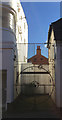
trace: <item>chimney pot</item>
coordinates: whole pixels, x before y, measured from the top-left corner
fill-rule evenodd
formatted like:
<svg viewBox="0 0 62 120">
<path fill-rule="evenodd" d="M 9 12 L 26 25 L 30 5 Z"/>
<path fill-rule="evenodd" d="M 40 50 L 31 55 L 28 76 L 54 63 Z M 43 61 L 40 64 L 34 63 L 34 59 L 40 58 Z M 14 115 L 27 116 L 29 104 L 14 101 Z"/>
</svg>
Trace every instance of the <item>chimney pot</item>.
<svg viewBox="0 0 62 120">
<path fill-rule="evenodd" d="M 40 46 L 37 46 L 37 49 L 40 49 Z"/>
<path fill-rule="evenodd" d="M 40 46 L 37 46 L 37 55 L 41 55 L 41 51 Z"/>
</svg>

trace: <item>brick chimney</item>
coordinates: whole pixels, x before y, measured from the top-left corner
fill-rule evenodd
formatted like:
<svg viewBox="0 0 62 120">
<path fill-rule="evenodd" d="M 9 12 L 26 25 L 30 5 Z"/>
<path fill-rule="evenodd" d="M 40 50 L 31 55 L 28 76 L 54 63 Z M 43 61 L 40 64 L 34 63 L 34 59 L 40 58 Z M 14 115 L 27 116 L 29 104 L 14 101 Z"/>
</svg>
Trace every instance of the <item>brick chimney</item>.
<svg viewBox="0 0 62 120">
<path fill-rule="evenodd" d="M 37 46 L 37 55 L 41 55 L 41 51 L 40 46 Z"/>
</svg>

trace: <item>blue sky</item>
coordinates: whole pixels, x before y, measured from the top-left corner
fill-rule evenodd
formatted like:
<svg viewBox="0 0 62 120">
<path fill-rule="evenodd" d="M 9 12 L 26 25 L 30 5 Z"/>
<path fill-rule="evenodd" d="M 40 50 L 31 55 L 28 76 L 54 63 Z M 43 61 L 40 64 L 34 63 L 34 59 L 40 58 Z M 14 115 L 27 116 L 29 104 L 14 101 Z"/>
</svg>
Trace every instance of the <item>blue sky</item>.
<svg viewBox="0 0 62 120">
<path fill-rule="evenodd" d="M 59 19 L 60 17 L 60 3 L 58 2 L 24 2 L 22 3 L 21 3 L 25 14 L 26 16 L 27 21 L 28 25 L 28 39 L 29 43 L 42 43 L 46 42 L 47 38 L 48 40 L 48 35 L 49 25 L 53 22 Z M 46 56 L 48 55 L 44 52 L 44 53 Z M 46 51 L 46 50 L 47 49 L 43 50 Z"/>
</svg>

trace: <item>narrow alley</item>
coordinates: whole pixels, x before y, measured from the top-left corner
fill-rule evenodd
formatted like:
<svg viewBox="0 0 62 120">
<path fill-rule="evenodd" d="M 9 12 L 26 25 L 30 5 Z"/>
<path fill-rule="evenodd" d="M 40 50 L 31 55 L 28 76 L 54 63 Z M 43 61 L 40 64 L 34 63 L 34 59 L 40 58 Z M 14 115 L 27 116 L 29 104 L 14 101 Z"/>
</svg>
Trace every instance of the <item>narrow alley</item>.
<svg viewBox="0 0 62 120">
<path fill-rule="evenodd" d="M 13 103 L 9 104 L 8 103 L 8 108 L 6 112 L 6 117 L 9 118 L 47 118 L 51 119 L 52 118 L 60 120 L 60 113 L 58 109 L 56 107 L 52 100 L 49 96 L 50 95 L 37 95 L 31 96 L 19 95 L 15 101 Z"/>
<path fill-rule="evenodd" d="M 53 119 L 58 120 L 62 119 L 62 18 L 59 19 L 59 10 L 61 5 L 62 7 L 62 2 L 60 6 L 59 2 L 52 2 L 54 3 L 48 2 L 45 3 L 41 2 L 25 2 L 25 3 L 20 0 L 8 0 L 8 2 L 1 0 L 0 3 L 0 119 L 3 120 L 7 118 L 8 119 L 17 118 L 15 119 L 22 118 L 36 118 L 49 119 L 49 120 Z"/>
</svg>

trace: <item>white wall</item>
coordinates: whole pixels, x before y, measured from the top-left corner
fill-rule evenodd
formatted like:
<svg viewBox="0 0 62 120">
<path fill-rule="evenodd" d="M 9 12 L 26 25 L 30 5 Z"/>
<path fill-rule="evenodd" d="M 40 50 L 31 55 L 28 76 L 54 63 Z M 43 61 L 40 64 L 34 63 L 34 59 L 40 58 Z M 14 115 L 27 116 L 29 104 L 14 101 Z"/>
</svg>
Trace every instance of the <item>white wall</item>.
<svg viewBox="0 0 62 120">
<path fill-rule="evenodd" d="M 9 103 L 13 101 L 14 97 L 13 93 L 14 89 L 14 64 L 13 57 L 14 59 L 13 55 L 14 56 L 13 54 L 13 50 L 8 50 L 10 49 L 6 50 L 3 50 L 2 53 L 2 57 L 3 55 L 2 60 L 3 63 L 2 68 L 3 70 L 7 70 L 7 103 Z"/>
<path fill-rule="evenodd" d="M 3 9 L 2 15 L 0 15 L 0 19 L 1 17 L 3 18 L 2 20 L 2 27 L 0 24 L 0 31 L 2 34 L 2 41 L 0 41 L 1 42 L 0 44 L 0 55 L 2 59 L 0 59 L 0 64 L 1 65 L 1 61 L 2 62 L 3 62 L 2 66 L 1 66 L 0 67 L 1 70 L 5 70 L 3 69 L 7 70 L 7 103 L 9 103 L 13 101 L 16 95 L 14 94 L 17 94 L 16 91 L 16 85 L 13 84 L 16 84 L 17 71 L 18 72 L 20 73 L 21 71 L 21 65 L 20 63 L 22 62 L 18 62 L 21 60 L 23 63 L 24 61 L 24 55 L 26 59 L 27 57 L 28 47 L 28 45 L 20 45 L 20 48 L 19 46 L 19 42 L 20 44 L 23 43 L 28 43 L 28 27 L 27 22 L 25 17 L 24 19 L 25 15 L 23 9 L 20 3 L 20 0 L 15 0 L 17 1 L 11 0 L 8 1 L 10 2 L 3 2 L 2 11 Z M 21 76 L 19 76 L 18 85 L 19 85 L 17 89 L 18 89 L 18 95 L 19 94 L 21 90 L 20 86 L 21 82 Z M 21 27 L 22 33 L 23 34 L 18 33 L 20 32 L 19 27 Z M 16 53 L 16 61 L 14 61 L 14 56 Z M 20 12 L 19 13 L 18 8 L 20 8 Z M 15 46 L 17 42 L 17 46 L 15 48 Z M 2 46 L 3 48 L 3 50 L 1 50 Z M 24 26 L 24 22 L 25 24 L 25 29 Z M 22 19 L 20 19 L 21 17 L 22 15 Z M 25 62 L 27 62 L 27 58 L 26 60 Z M 1 18 L 0 21 L 1 23 Z M 1 16 L 3 15 L 3 17 Z M 23 50 L 23 54 L 22 52 Z M 3 59 L 2 57 L 3 55 Z"/>
<path fill-rule="evenodd" d="M 48 46 L 50 47 L 49 50 L 49 71 L 53 79 L 53 83 L 51 80 L 51 84 L 55 84 L 53 85 L 57 84 L 55 82 L 55 67 L 54 69 L 55 63 L 55 57 L 54 59 L 55 53 L 55 49 L 54 51 L 55 46 L 54 33 L 53 29 L 52 28 L 51 37 L 50 35 L 50 40 L 49 40 L 51 44 Z M 51 97 L 54 102 L 57 102 L 55 101 L 56 99 L 56 94 L 55 87 L 51 86 L 51 92 L 53 87 L 54 88 L 52 93 Z"/>
<path fill-rule="evenodd" d="M 14 59 L 13 61 L 14 57 L 15 45 L 16 41 L 15 32 L 14 24 L 15 20 L 15 15 L 14 17 L 15 12 L 11 9 L 10 10 L 9 6 L 7 6 L 3 5 L 3 6 L 0 6 L 1 7 L 2 7 L 2 16 L 0 16 L 2 20 L 2 26 L 0 26 L 0 31 L 2 34 L 2 42 L 0 38 L 0 64 L 1 62 L 1 58 L 2 60 L 2 68 L 0 65 L 0 70 L 7 70 L 7 92 L 6 90 L 7 94 L 7 103 L 9 103 L 13 101 L 14 99 Z M 11 17 L 12 15 L 12 19 Z M 1 56 L 2 54 L 2 58 Z M 11 23 L 12 22 L 14 23 Z"/>
<path fill-rule="evenodd" d="M 28 43 L 28 27 L 27 23 L 23 9 L 19 0 L 17 2 L 17 12 L 16 10 L 17 14 L 17 18 L 16 29 L 16 41 L 17 45 L 16 50 L 16 57 L 17 55 L 15 66 L 16 66 L 15 70 L 16 69 L 15 77 L 16 75 L 14 82 L 15 83 L 14 90 L 14 98 L 15 98 L 20 94 L 21 90 L 21 85 L 20 87 L 21 81 L 21 75 L 20 75 L 19 76 L 18 79 L 17 83 L 16 84 L 17 75 L 17 71 L 18 73 L 19 74 L 20 74 L 20 73 L 21 71 L 21 63 L 27 62 L 27 58 L 26 60 L 28 53 L 28 44 L 24 44 L 27 43 Z M 17 88 L 17 92 L 16 93 L 16 88 Z M 25 27 L 24 25 L 25 23 Z M 25 57 L 25 61 L 24 59 Z M 15 86 L 17 85 L 17 87 Z"/>
<path fill-rule="evenodd" d="M 7 103 L 9 103 L 13 101 L 13 98 L 14 96 L 13 96 L 13 90 L 14 90 L 13 85 L 14 85 L 14 60 L 13 59 L 14 59 L 14 42 L 13 41 L 15 41 L 15 36 L 11 33 L 9 31 L 2 30 L 2 35 L 3 35 L 2 39 L 3 39 L 3 42 L 5 42 L 6 41 L 6 43 L 3 44 L 3 50 L 2 50 L 2 70 L 7 70 Z M 9 42 L 8 44 L 7 42 Z M 0 53 L 1 54 L 1 52 Z M 8 41 L 9 40 L 9 41 Z M 11 43 L 12 42 L 12 43 Z M 1 50 L 0 50 L 1 51 Z"/>
<path fill-rule="evenodd" d="M 4 2 L 3 0 L 2 4 L 6 6 L 7 5 L 12 8 L 16 11 L 17 11 L 17 1 L 20 1 L 18 0 L 9 0 L 9 2 Z"/>
</svg>

